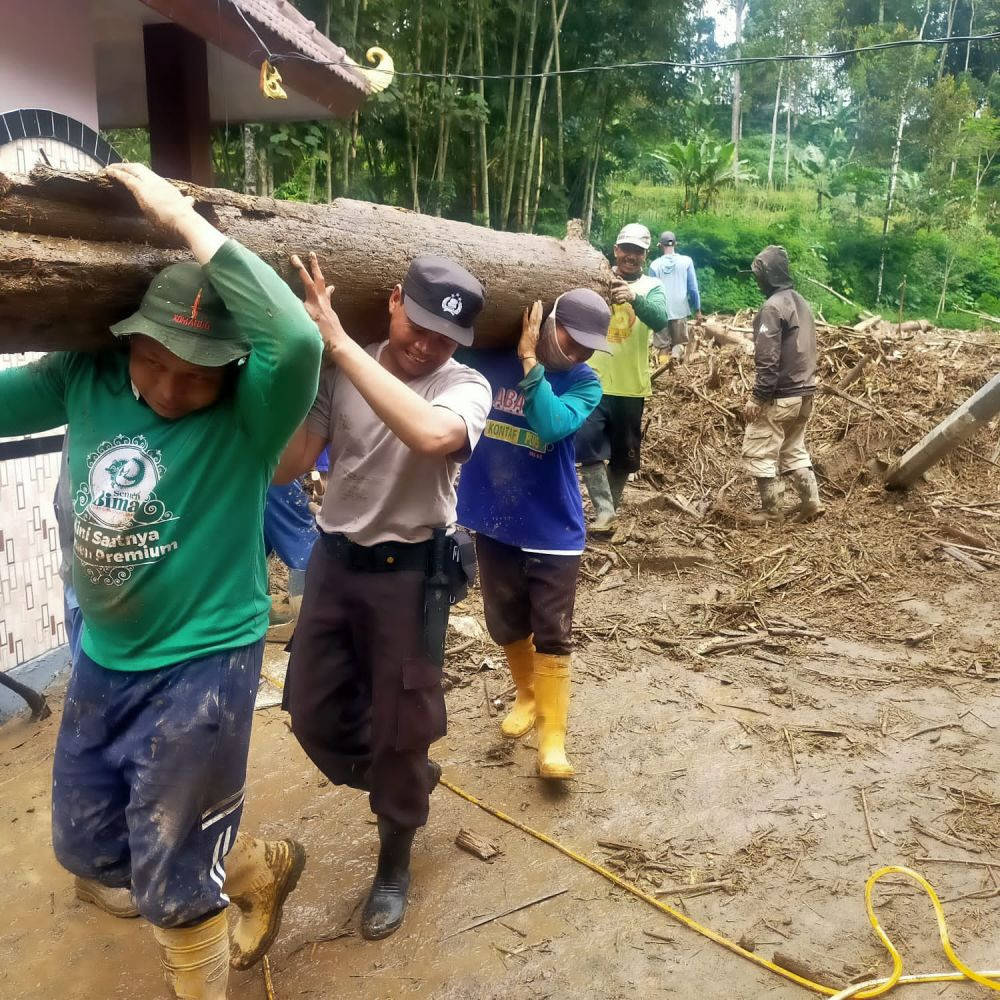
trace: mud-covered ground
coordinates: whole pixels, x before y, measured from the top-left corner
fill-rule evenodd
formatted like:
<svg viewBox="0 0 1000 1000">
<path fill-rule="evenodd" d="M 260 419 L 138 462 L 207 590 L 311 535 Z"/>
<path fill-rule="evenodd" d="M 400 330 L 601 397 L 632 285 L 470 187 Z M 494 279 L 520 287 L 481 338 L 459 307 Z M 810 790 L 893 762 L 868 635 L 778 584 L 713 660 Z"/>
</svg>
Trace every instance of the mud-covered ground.
<svg viewBox="0 0 1000 1000">
<path fill-rule="evenodd" d="M 580 646 L 573 692 L 571 750 L 579 776 L 564 787 L 548 788 L 535 777 L 531 740 L 512 745 L 499 739 L 484 691 L 496 698 L 508 685 L 496 653 L 484 640 L 449 658 L 450 733 L 434 750 L 450 780 L 520 820 L 609 865 L 680 910 L 769 957 L 778 950 L 835 985 L 888 967 L 866 923 L 861 895 L 865 879 L 878 865 L 903 863 L 927 873 L 944 899 L 955 946 L 974 967 L 1000 967 L 996 869 L 919 858 L 980 862 L 999 857 L 1000 698 L 995 670 L 960 667 L 965 652 L 993 644 L 1000 608 L 993 577 L 916 595 L 902 586 L 877 598 L 886 633 L 906 637 L 938 625 L 931 638 L 911 648 L 900 639 L 864 640 L 808 622 L 823 638 L 776 636 L 767 643 L 697 657 L 699 597 L 720 573 L 712 564 L 641 576 L 612 574 L 580 595 Z M 246 828 L 269 835 L 292 834 L 305 842 L 310 860 L 271 956 L 275 998 L 354 998 L 439 997 L 795 997 L 805 992 L 724 951 L 558 853 L 440 788 L 434 795 L 430 823 L 417 839 L 411 906 L 403 929 L 386 942 L 366 943 L 357 934 L 358 910 L 373 869 L 377 839 L 363 794 L 329 786 L 301 753 L 278 707 L 258 711 L 251 754 Z M 49 770 L 60 710 L 37 727 L 21 718 L 0 730 L 0 877 L 4 886 L 0 984 L 5 998 L 165 997 L 150 930 L 140 921 L 116 921 L 75 900 L 51 853 L 48 818 Z M 879 911 L 913 971 L 944 968 L 930 905 L 909 885 L 882 884 Z M 480 861 L 453 845 L 463 826 L 496 842 L 503 852 L 491 864 Z M 266 997 L 260 969 L 232 976 L 231 997 Z M 473 922 L 562 889 L 561 895 L 475 929 L 461 930 Z M 946 986 L 948 997 L 974 997 L 979 986 Z M 267 672 L 279 676 L 282 657 L 272 648 Z M 874 848 L 866 827 L 861 791 L 869 809 Z M 458 614 L 477 617 L 475 597 Z M 921 995 L 938 995 L 938 987 L 909 987 Z M 469 640 L 456 632 L 451 648 Z"/>
<path fill-rule="evenodd" d="M 683 370 L 662 374 L 649 412 L 644 478 L 629 488 L 619 532 L 587 550 L 579 594 L 569 748 L 576 780 L 550 788 L 535 778 L 532 740 L 503 742 L 496 727 L 510 683 L 497 650 L 482 633 L 477 592 L 455 611 L 447 665 L 450 734 L 433 749 L 452 783 L 621 875 L 680 911 L 762 955 L 835 987 L 889 971 L 889 960 L 868 926 L 862 897 L 866 878 L 880 865 L 908 864 L 929 876 L 942 898 L 956 950 L 973 968 L 1000 968 L 1000 655 L 997 651 L 1000 484 L 996 427 L 982 432 L 908 495 L 886 495 L 877 472 L 996 369 L 996 348 L 946 341 L 868 343 L 837 329 L 824 336 L 824 379 L 842 382 L 866 358 L 863 375 L 841 392 L 817 397 L 812 441 L 829 513 L 815 524 L 764 528 L 747 522 L 753 492 L 738 468 L 739 407 L 749 380 L 742 354 L 702 348 Z M 269 836 L 293 835 L 305 844 L 310 859 L 270 956 L 276 1000 L 299 998 L 681 998 L 791 1000 L 807 991 L 725 951 L 546 845 L 440 787 L 415 846 L 411 903 L 403 929 L 385 942 L 366 943 L 357 934 L 358 913 L 374 868 L 377 836 L 364 794 L 329 786 L 298 748 L 278 707 L 256 713 L 244 828 Z M 0 729 L 0 956 L 0 995 L 5 999 L 166 997 L 150 931 L 141 921 L 117 921 L 77 901 L 51 854 L 48 813 L 50 766 L 61 707 L 57 696 L 52 718 L 36 726 L 21 718 Z M 912 972 L 946 969 L 930 904 L 915 885 L 888 878 L 877 891 L 878 912 Z M 463 827 L 495 842 L 502 852 L 488 864 L 454 846 Z M 255 1000 L 267 996 L 261 969 L 232 975 L 230 996 Z M 967 984 L 906 987 L 912 996 L 972 998 L 984 991 Z M 265 675 L 281 681 L 283 653 L 270 646 Z M 470 929 L 470 925 L 551 895 L 548 899 Z"/>
</svg>

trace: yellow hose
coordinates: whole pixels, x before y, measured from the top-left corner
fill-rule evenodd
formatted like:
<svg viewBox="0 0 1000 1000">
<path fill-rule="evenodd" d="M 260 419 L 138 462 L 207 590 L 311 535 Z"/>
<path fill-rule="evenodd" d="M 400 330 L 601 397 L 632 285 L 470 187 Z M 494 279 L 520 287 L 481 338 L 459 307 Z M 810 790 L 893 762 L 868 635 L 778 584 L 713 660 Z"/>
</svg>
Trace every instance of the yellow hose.
<svg viewBox="0 0 1000 1000">
<path fill-rule="evenodd" d="M 978 983 L 993 991 L 1000 992 L 1000 971 L 976 972 L 964 963 L 955 952 L 951 944 L 941 903 L 934 889 L 922 875 L 906 867 L 889 866 L 878 869 L 868 878 L 865 889 L 865 902 L 869 920 L 875 932 L 891 956 L 894 970 L 890 976 L 838 990 L 810 980 L 757 955 L 669 906 L 595 862 L 577 853 L 542 832 L 537 831 L 470 794 L 442 777 L 440 783 L 460 797 L 500 820 L 546 844 L 669 916 L 683 925 L 752 963 L 812 991 L 838 1000 L 874 998 L 883 995 L 899 984 L 953 981 L 967 979 Z M 946 955 L 957 972 L 902 976 L 902 959 L 898 950 L 885 933 L 875 913 L 872 899 L 873 889 L 878 881 L 889 874 L 901 874 L 917 882 L 929 896 L 936 915 L 942 945 Z"/>
</svg>

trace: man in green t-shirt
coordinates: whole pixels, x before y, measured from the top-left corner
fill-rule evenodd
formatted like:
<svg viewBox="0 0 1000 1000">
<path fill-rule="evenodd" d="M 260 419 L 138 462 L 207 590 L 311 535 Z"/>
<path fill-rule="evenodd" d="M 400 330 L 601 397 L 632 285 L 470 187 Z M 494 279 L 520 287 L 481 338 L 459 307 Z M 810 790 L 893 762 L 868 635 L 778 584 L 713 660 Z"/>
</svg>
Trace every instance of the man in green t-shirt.
<svg viewBox="0 0 1000 1000">
<path fill-rule="evenodd" d="M 251 724 L 269 608 L 262 534 L 263 500 L 283 447 L 310 407 L 317 385 L 322 345 L 317 328 L 296 296 L 269 266 L 204 220 L 174 186 L 140 165 L 115 165 L 106 172 L 130 191 L 151 223 L 185 241 L 196 260 L 170 265 L 153 280 L 138 311 L 112 328 L 119 347 L 96 355 L 58 353 L 0 375 L 0 436 L 30 433 L 68 424 L 70 489 L 74 519 L 73 580 L 84 623 L 55 750 L 52 797 L 53 846 L 59 862 L 76 876 L 77 895 L 121 917 L 141 913 L 153 926 L 167 980 L 180 998 L 224 999 L 230 963 L 242 969 L 261 958 L 277 933 L 283 902 L 301 874 L 305 852 L 292 840 L 266 842 L 237 833 L 242 810 Z M 237 905 L 231 945 L 225 910 L 231 899 Z"/>
<path fill-rule="evenodd" d="M 625 225 L 619 234 L 614 248 L 616 281 L 612 291 L 612 317 L 607 339 L 613 353 L 596 355 L 588 362 L 598 374 L 603 387 L 603 399 L 575 436 L 576 456 L 596 514 L 592 529 L 596 533 L 608 533 L 614 528 L 615 518 L 629 474 L 639 471 L 642 419 L 645 399 L 652 394 L 649 366 L 649 348 L 652 332 L 667 326 L 668 312 L 664 289 L 659 280 L 643 273 L 644 266 L 651 239 L 650 231 L 640 223 Z"/>
</svg>

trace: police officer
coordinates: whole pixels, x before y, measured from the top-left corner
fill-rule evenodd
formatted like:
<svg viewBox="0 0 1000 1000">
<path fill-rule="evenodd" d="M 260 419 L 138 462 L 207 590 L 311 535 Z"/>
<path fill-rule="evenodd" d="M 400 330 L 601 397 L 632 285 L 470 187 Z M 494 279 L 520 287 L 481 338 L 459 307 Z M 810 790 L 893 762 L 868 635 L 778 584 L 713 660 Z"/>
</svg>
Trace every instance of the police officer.
<svg viewBox="0 0 1000 1000">
<path fill-rule="evenodd" d="M 441 772 L 427 757 L 428 746 L 446 733 L 446 714 L 441 678 L 447 603 L 429 572 L 441 569 L 440 541 L 456 519 L 456 476 L 483 432 L 492 395 L 487 379 L 451 358 L 458 346 L 473 344 L 473 323 L 483 306 L 483 288 L 471 274 L 447 258 L 418 256 L 388 299 L 389 339 L 363 349 L 346 334 L 332 306 L 314 255 L 308 271 L 299 264 L 308 310 L 320 328 L 332 366 L 324 371 L 313 409 L 287 449 L 275 480 L 281 483 L 312 468 L 321 451 L 329 446 L 331 476 L 317 521 L 321 534 L 307 569 L 305 592 L 289 666 L 285 705 L 291 713 L 293 732 L 311 759 L 332 782 L 368 790 L 381 837 L 377 873 L 362 914 L 362 934 L 369 939 L 385 938 L 401 925 L 406 907 L 410 853 L 415 830 L 427 821 L 430 794 Z"/>
</svg>

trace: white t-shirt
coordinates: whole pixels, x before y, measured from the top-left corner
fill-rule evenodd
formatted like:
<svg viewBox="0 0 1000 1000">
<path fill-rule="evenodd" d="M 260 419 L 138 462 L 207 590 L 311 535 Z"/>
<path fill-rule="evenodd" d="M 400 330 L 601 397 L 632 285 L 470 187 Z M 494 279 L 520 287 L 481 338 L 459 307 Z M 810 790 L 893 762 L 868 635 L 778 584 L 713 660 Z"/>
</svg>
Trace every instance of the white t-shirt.
<svg viewBox="0 0 1000 1000">
<path fill-rule="evenodd" d="M 408 448 L 385 424 L 351 382 L 334 367 L 322 372 L 317 398 L 307 418 L 307 429 L 329 439 L 330 468 L 328 485 L 317 521 L 323 532 L 342 533 L 357 544 L 369 546 L 388 541 L 419 542 L 430 539 L 434 527 L 452 527 L 456 517 L 456 482 L 461 462 L 467 460 L 483 431 L 493 401 L 489 383 L 476 371 L 451 359 L 432 373 L 406 382 L 407 386 L 428 401 L 456 413 L 465 422 L 470 448 L 448 457 L 422 456 Z M 365 348 L 377 360 L 387 342 Z"/>
</svg>

